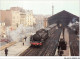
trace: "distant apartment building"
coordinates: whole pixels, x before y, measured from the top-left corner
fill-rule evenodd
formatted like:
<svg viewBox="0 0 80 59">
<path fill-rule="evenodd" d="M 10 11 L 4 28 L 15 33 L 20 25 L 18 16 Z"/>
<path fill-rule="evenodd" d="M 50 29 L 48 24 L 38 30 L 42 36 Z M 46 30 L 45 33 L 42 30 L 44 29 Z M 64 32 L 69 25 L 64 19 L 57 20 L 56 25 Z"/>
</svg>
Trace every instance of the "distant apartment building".
<svg viewBox="0 0 80 59">
<path fill-rule="evenodd" d="M 46 28 L 48 26 L 47 21 L 48 16 L 40 15 L 35 15 L 36 21 L 36 29 L 38 30 L 42 28 Z"/>
<path fill-rule="evenodd" d="M 13 19 L 12 17 L 13 22 L 12 20 L 13 26 L 17 26 L 17 28 L 19 24 L 21 24 L 25 25 L 26 21 L 26 17 L 25 10 L 19 7 L 13 7 L 10 9 L 13 13 L 12 12 Z"/>
<path fill-rule="evenodd" d="M 3 34 L 5 34 L 5 23 L 4 22 L 0 22 L 0 36 Z"/>
<path fill-rule="evenodd" d="M 1 22 L 5 22 L 5 26 L 11 26 L 12 20 L 12 12 L 9 10 L 0 10 L 0 20 Z"/>
<path fill-rule="evenodd" d="M 24 12 L 20 12 L 20 24 L 24 24 L 22 25 L 26 26 L 26 13 Z"/>
<path fill-rule="evenodd" d="M 0 17 L 1 22 L 5 22 L 5 26 L 11 26 L 16 27 L 19 23 L 20 25 L 20 15 L 19 11 L 7 10 L 0 10 L 1 19 Z"/>
<path fill-rule="evenodd" d="M 44 27 L 45 29 L 48 25 L 47 18 L 44 18 L 43 22 L 44 20 Z"/>
<path fill-rule="evenodd" d="M 16 28 L 16 26 L 17 28 L 20 23 L 20 12 L 19 11 L 15 11 L 11 10 L 12 14 L 12 25 L 11 26 Z"/>
<path fill-rule="evenodd" d="M 35 19 L 33 15 L 33 11 L 31 10 L 26 10 L 26 12 L 23 8 L 17 7 L 12 7 L 11 10 L 16 11 L 17 11 L 18 15 L 16 16 L 15 17 L 19 16 L 18 17 L 17 21 L 16 20 L 15 18 L 15 22 L 17 22 L 19 23 L 15 23 L 18 25 L 19 24 L 23 24 L 25 26 L 32 26 L 36 23 L 35 20 Z"/>
<path fill-rule="evenodd" d="M 23 24 L 25 26 L 32 26 L 36 23 L 35 19 L 33 15 L 33 11 L 31 10 L 27 10 L 26 12 L 23 8 L 17 7 L 11 7 L 10 10 L 0 10 L 0 16 L 1 14 L 0 20 L 1 22 L 5 22 L 6 27 L 7 26 L 10 26 L 14 28 L 16 28 L 21 24 Z"/>
<path fill-rule="evenodd" d="M 36 23 L 35 18 L 33 14 L 33 11 L 31 10 L 27 10 L 26 13 L 26 26 L 34 26 Z"/>
<path fill-rule="evenodd" d="M 42 28 L 44 28 L 44 23 L 43 19 L 44 21 L 44 16 L 42 15 L 35 15 L 36 21 L 36 30 L 38 30 Z"/>
</svg>

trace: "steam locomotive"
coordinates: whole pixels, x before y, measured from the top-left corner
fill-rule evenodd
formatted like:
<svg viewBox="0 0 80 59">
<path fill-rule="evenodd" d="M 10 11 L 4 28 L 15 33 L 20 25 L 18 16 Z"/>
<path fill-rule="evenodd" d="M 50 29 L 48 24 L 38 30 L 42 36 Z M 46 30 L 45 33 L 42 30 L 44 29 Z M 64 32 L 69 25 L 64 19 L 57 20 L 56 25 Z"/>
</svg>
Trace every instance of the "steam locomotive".
<svg viewBox="0 0 80 59">
<path fill-rule="evenodd" d="M 74 24 L 71 26 L 71 30 L 73 30 L 76 35 L 79 35 L 79 24 Z"/>
<path fill-rule="evenodd" d="M 35 34 L 30 37 L 30 42 L 31 46 L 42 46 L 44 42 L 48 39 L 51 33 L 50 32 L 54 30 L 52 28 L 56 26 L 56 24 L 52 24 L 54 25 L 51 25 L 48 27 L 47 28 L 38 30 Z"/>
</svg>

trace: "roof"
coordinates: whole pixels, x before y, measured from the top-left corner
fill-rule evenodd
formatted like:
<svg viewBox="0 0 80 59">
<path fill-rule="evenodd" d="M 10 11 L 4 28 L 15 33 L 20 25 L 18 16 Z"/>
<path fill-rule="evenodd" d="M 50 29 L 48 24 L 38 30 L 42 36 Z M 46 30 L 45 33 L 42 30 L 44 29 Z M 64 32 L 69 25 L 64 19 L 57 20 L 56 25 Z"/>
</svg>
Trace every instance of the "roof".
<svg viewBox="0 0 80 59">
<path fill-rule="evenodd" d="M 56 22 L 62 22 L 67 24 L 75 18 L 78 22 L 79 21 L 79 17 L 73 14 L 71 14 L 71 13 L 64 10 L 56 14 L 51 16 L 51 17 L 48 18 L 48 21 L 49 25 L 50 25 Z"/>
</svg>

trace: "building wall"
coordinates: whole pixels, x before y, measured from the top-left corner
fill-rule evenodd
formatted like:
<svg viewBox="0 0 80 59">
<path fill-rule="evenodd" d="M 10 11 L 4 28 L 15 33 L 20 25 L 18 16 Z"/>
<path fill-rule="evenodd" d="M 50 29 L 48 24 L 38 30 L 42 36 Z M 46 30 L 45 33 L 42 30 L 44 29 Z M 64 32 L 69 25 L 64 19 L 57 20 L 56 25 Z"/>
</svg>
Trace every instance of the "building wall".
<svg viewBox="0 0 80 59">
<path fill-rule="evenodd" d="M 36 29 L 38 30 L 44 28 L 44 24 L 45 22 L 44 19 L 45 21 L 45 16 L 43 15 L 35 15 L 36 21 Z"/>
<path fill-rule="evenodd" d="M 0 14 L 1 16 L 0 20 L 1 22 L 5 22 L 6 27 L 7 26 L 11 26 L 12 20 L 12 14 L 10 10 L 0 10 Z"/>
<path fill-rule="evenodd" d="M 13 11 L 12 9 L 11 13 L 12 11 L 12 26 L 16 28 L 16 26 L 17 28 L 20 23 L 20 12 L 18 11 Z"/>
<path fill-rule="evenodd" d="M 17 28 L 19 26 L 17 25 L 23 24 L 25 26 L 32 26 L 36 23 L 35 18 L 33 15 L 33 11 L 32 10 L 28 10 L 26 11 L 23 9 L 19 7 L 13 7 L 11 8 L 9 9 L 11 10 L 0 10 L 0 13 L 1 17 L 0 21 L 5 22 L 6 27 L 7 26 L 10 26 L 14 28 Z"/>
<path fill-rule="evenodd" d="M 45 29 L 48 25 L 47 22 L 47 18 L 45 18 L 44 21 L 44 27 Z"/>
<path fill-rule="evenodd" d="M 22 25 L 26 26 L 26 13 L 22 12 L 20 12 L 20 24 L 24 24 Z"/>
<path fill-rule="evenodd" d="M 18 24 L 23 24 L 24 26 L 26 26 L 26 13 L 24 9 L 19 7 L 12 7 L 11 10 L 16 11 L 14 15 L 15 17 L 16 17 L 16 19 L 13 21 L 18 22 Z M 15 16 L 15 14 L 17 14 L 17 16 Z M 17 21 L 15 21 L 17 19 Z M 18 17 L 18 18 L 17 18 Z"/>
<path fill-rule="evenodd" d="M 0 22 L 0 36 L 3 36 L 1 35 L 5 34 L 5 23 L 4 22 Z"/>
<path fill-rule="evenodd" d="M 14 28 L 16 28 L 20 23 L 20 12 L 15 10 L 0 10 L 1 19 L 0 20 L 1 22 L 5 22 L 5 26 L 10 26 Z"/>
<path fill-rule="evenodd" d="M 33 12 L 30 10 L 31 11 L 27 10 L 26 13 L 26 26 L 32 26 L 36 23 L 35 19 L 33 15 Z"/>
</svg>

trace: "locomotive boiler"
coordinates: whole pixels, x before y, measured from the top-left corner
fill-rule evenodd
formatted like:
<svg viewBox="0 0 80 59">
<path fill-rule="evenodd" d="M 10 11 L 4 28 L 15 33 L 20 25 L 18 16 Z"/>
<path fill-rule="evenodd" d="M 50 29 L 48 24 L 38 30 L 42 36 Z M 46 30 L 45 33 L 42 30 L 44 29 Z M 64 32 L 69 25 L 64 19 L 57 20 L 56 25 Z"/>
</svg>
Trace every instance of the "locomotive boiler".
<svg viewBox="0 0 80 59">
<path fill-rule="evenodd" d="M 43 43 L 48 37 L 48 33 L 45 29 L 41 29 L 37 31 L 36 34 L 32 35 L 30 39 L 30 41 L 31 45 L 38 46 L 44 45 L 43 44 Z"/>
</svg>

